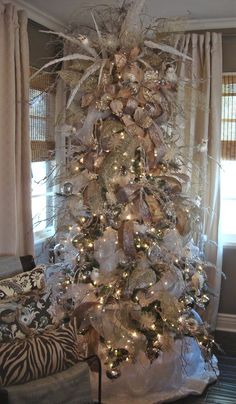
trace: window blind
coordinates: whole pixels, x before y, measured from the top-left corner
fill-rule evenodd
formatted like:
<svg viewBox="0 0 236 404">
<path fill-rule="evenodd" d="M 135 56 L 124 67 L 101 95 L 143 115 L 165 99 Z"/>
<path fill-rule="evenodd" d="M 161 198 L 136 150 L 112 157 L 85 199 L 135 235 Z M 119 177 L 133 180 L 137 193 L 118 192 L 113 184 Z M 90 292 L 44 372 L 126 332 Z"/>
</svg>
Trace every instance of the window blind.
<svg viewBox="0 0 236 404">
<path fill-rule="evenodd" d="M 223 76 L 222 89 L 222 115 L 221 138 L 221 152 L 223 160 L 236 160 L 236 74 L 226 74 Z"/>
<path fill-rule="evenodd" d="M 30 122 L 30 133 L 32 156 L 32 161 L 35 162 L 48 160 L 55 148 L 54 127 L 55 105 L 55 93 L 54 89 L 55 77 L 52 73 L 43 73 L 36 76 L 36 78 L 30 81 L 30 91 L 29 96 L 30 104 L 29 108 Z M 35 69 L 31 69 L 31 76 L 35 71 Z"/>
</svg>

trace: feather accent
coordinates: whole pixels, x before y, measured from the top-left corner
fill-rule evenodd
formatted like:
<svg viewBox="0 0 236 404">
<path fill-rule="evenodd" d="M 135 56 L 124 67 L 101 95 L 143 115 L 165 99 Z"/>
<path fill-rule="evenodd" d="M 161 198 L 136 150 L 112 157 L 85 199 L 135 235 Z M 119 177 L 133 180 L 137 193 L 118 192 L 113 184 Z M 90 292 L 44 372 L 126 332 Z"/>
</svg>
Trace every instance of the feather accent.
<svg viewBox="0 0 236 404">
<path fill-rule="evenodd" d="M 95 62 L 93 65 L 86 69 L 85 73 L 83 75 L 79 81 L 76 87 L 72 91 L 68 101 L 67 106 L 66 108 L 68 109 L 77 93 L 84 81 L 99 69 L 101 65 L 101 61 L 97 61 L 99 62 Z"/>
<path fill-rule="evenodd" d="M 76 45 L 80 46 L 91 55 L 96 58 L 98 57 L 98 55 L 96 51 L 92 47 L 88 45 L 88 41 L 87 38 L 81 35 L 77 38 L 74 37 L 60 32 L 48 31 L 42 30 L 39 32 L 46 33 L 56 35 Z"/>
<path fill-rule="evenodd" d="M 98 37 L 100 46 L 101 47 L 102 55 L 103 59 L 106 59 L 107 57 L 107 55 L 102 43 L 102 36 L 96 21 L 93 13 L 91 11 L 91 14 L 95 27 Z"/>
<path fill-rule="evenodd" d="M 102 78 L 103 71 L 106 64 L 106 60 L 103 60 L 100 70 L 99 74 L 98 85 L 100 85 Z"/>
<path fill-rule="evenodd" d="M 51 66 L 61 62 L 73 60 L 80 60 L 95 61 L 95 59 L 91 57 L 77 53 L 75 53 L 70 55 L 62 57 L 63 58 L 54 59 L 54 60 L 49 62 L 43 66 L 33 74 L 30 78 L 30 80 L 34 79 L 41 71 Z"/>
<path fill-rule="evenodd" d="M 166 52 L 172 54 L 176 56 L 179 56 L 185 59 L 192 60 L 192 58 L 174 48 L 174 47 L 165 44 L 155 43 L 149 40 L 147 41 L 148 40 L 144 41 L 144 45 L 148 47 L 149 48 L 154 49 L 158 49 L 162 51 L 162 52 Z"/>
<path fill-rule="evenodd" d="M 150 69 L 152 69 L 152 66 L 140 57 L 136 59 L 146 67 Z"/>
</svg>

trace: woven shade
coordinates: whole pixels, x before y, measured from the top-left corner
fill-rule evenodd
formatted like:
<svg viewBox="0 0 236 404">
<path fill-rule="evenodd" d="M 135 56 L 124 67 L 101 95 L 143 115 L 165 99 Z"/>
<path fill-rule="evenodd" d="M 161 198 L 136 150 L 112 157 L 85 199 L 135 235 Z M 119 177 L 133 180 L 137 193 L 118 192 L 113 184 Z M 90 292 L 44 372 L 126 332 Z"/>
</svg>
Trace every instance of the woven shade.
<svg viewBox="0 0 236 404">
<path fill-rule="evenodd" d="M 32 161 L 44 161 L 50 158 L 55 147 L 54 132 L 54 109 L 55 95 L 54 90 L 55 76 L 49 73 L 43 73 L 36 76 L 36 78 L 30 81 L 30 92 L 29 96 L 30 102 L 30 132 L 32 156 Z M 34 71 L 35 70 L 31 69 L 31 76 Z"/>
<path fill-rule="evenodd" d="M 223 76 L 222 91 L 222 122 L 221 139 L 222 159 L 227 160 L 236 160 L 236 75 L 228 74 Z"/>
</svg>

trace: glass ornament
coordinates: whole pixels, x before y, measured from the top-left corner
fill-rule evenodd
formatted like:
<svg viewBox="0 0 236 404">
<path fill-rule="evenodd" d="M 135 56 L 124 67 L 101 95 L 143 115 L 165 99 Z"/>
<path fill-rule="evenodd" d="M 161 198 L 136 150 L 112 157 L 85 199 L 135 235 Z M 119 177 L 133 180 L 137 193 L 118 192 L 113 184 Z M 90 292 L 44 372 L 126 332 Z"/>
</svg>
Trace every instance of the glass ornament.
<svg viewBox="0 0 236 404">
<path fill-rule="evenodd" d="M 80 253 L 77 253 L 75 257 L 75 263 L 78 264 L 79 264 L 80 260 L 81 260 L 81 256 Z"/>
<path fill-rule="evenodd" d="M 148 257 L 152 263 L 156 263 L 160 258 L 162 255 L 161 249 L 158 244 L 156 244 L 156 243 L 152 245 L 148 250 Z"/>
<path fill-rule="evenodd" d="M 182 297 L 179 301 L 185 305 L 185 306 L 193 308 L 195 304 L 195 301 L 193 297 L 188 295 L 189 296 L 186 296 Z"/>
<path fill-rule="evenodd" d="M 69 182 L 65 182 L 63 185 L 62 190 L 62 194 L 68 196 L 72 195 L 73 191 L 73 184 Z"/>
<path fill-rule="evenodd" d="M 117 379 L 119 376 L 120 378 L 121 372 L 118 368 L 115 369 L 107 370 L 106 372 L 106 376 L 110 379 Z"/>
<path fill-rule="evenodd" d="M 64 261 L 65 257 L 65 248 L 64 244 L 60 243 L 59 243 L 57 244 L 56 244 L 53 251 L 54 251 L 55 259 L 60 261 Z"/>
</svg>

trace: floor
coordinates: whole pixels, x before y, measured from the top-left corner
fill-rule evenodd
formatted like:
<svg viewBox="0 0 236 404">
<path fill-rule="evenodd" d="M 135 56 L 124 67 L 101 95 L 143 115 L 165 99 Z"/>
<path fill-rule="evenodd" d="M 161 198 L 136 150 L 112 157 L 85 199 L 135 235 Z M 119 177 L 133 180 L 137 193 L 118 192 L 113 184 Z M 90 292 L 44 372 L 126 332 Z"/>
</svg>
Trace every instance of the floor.
<svg viewBox="0 0 236 404">
<path fill-rule="evenodd" d="M 220 374 L 219 378 L 217 382 L 208 387 L 202 396 L 198 397 L 194 396 L 190 396 L 184 399 L 177 400 L 173 403 L 180 404 L 206 404 L 204 403 L 213 404 L 236 404 L 236 333 L 219 332 L 219 331 L 215 334 L 215 339 L 219 344 L 224 352 L 216 352 L 219 363 Z"/>
</svg>

